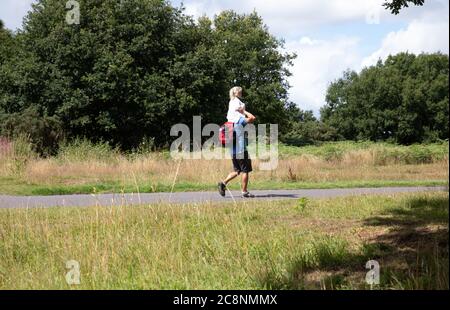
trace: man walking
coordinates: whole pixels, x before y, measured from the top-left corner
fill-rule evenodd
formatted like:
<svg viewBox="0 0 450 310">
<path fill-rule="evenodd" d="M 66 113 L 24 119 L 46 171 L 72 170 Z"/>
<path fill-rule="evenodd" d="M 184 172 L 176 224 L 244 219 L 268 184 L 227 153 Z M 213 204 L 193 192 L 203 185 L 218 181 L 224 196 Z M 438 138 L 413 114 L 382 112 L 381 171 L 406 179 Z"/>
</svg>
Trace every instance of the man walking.
<svg viewBox="0 0 450 310">
<path fill-rule="evenodd" d="M 244 128 L 247 124 L 251 124 L 256 120 L 255 116 L 245 110 L 245 105 L 240 100 L 242 97 L 242 88 L 238 87 L 235 87 L 230 90 L 230 102 L 227 120 L 234 123 L 233 143 L 231 149 L 232 160 L 234 171 L 230 173 L 226 179 L 218 184 L 218 189 L 221 196 L 225 197 L 227 184 L 240 175 L 242 175 L 242 198 L 253 198 L 256 197 L 248 192 L 249 173 L 252 172 L 252 162 L 249 156 L 247 148 L 247 141 Z"/>
</svg>

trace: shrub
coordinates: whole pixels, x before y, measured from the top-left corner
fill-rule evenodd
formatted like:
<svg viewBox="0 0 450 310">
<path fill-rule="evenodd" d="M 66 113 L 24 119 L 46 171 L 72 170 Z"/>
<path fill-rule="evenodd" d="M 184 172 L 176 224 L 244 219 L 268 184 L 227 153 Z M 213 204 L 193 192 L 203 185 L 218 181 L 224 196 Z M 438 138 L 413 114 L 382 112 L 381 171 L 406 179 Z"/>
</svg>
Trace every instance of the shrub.
<svg viewBox="0 0 450 310">
<path fill-rule="evenodd" d="M 77 139 L 69 143 L 65 143 L 61 144 L 57 157 L 60 160 L 64 162 L 82 162 L 89 161 L 106 162 L 108 163 L 115 162 L 120 155 L 119 149 L 113 148 L 106 142 L 94 143 L 86 139 Z"/>
<path fill-rule="evenodd" d="M 4 137 L 0 137 L 0 172 L 8 174 L 18 174 L 22 173 L 23 169 L 26 165 L 28 161 L 37 157 L 37 155 L 34 151 L 31 143 L 30 142 L 29 137 L 23 135 L 19 135 L 14 141 Z"/>
<path fill-rule="evenodd" d="M 31 143 L 32 150 L 43 156 L 53 155 L 56 153 L 58 145 L 63 136 L 63 132 L 61 123 L 57 117 L 42 116 L 35 108 L 30 108 L 20 113 L 16 113 L 3 115 L 0 119 L 0 134 L 4 136 L 8 137 L 12 140 L 21 139 L 24 137 Z"/>
</svg>

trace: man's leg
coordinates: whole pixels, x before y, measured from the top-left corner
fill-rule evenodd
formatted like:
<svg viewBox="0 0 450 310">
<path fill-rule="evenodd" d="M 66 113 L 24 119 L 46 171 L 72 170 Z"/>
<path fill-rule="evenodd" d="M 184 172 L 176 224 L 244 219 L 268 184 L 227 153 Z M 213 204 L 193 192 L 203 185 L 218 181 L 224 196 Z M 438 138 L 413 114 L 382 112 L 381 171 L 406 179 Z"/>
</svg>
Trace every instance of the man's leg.
<svg viewBox="0 0 450 310">
<path fill-rule="evenodd" d="M 226 193 L 226 187 L 229 182 L 236 178 L 239 174 L 240 173 L 234 172 L 233 172 L 228 175 L 228 176 L 223 182 L 219 182 L 218 186 L 219 194 L 223 197 L 225 197 Z"/>
<path fill-rule="evenodd" d="M 249 173 L 242 173 L 242 193 L 247 193 L 248 191 L 248 185 L 249 177 Z"/>
<path fill-rule="evenodd" d="M 243 171 L 242 176 L 242 190 L 243 198 L 252 198 L 256 197 L 254 195 L 249 193 L 248 191 L 249 175 L 251 171 L 252 173 L 252 163 L 247 152 L 245 152 L 245 156 L 244 160 L 241 161 L 241 166 Z"/>
<path fill-rule="evenodd" d="M 227 178 L 222 182 L 226 185 L 234 179 L 239 175 L 237 172 L 233 172 L 229 174 Z"/>
</svg>

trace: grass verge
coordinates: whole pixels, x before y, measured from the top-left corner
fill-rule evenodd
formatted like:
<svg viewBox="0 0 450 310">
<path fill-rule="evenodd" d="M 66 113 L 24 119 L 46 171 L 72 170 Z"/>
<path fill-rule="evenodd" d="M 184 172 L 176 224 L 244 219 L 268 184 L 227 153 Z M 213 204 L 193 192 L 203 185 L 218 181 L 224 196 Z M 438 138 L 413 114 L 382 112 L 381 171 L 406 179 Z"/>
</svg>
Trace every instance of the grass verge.
<svg viewBox="0 0 450 310">
<path fill-rule="evenodd" d="M 122 193 L 147 193 L 172 192 L 172 185 L 159 183 L 151 184 L 127 184 L 123 185 L 118 182 L 107 181 L 109 182 L 76 185 L 47 185 L 19 182 L 9 179 L 0 180 L 0 193 L 7 195 L 17 195 L 32 196 L 39 195 L 43 196 L 54 195 L 89 194 Z M 448 186 L 448 182 L 440 180 L 408 181 L 373 180 L 375 181 L 347 181 L 325 182 L 290 182 L 260 181 L 252 182 L 250 186 L 252 190 L 284 190 L 307 189 L 359 188 L 399 187 L 436 186 Z M 191 182 L 177 182 L 173 188 L 173 192 L 216 191 L 216 184 L 210 184 Z M 234 183 L 229 186 L 231 190 L 240 190 L 240 183 Z"/>
<path fill-rule="evenodd" d="M 79 208 L 21 209 L 0 210 L 0 289 L 370 289 L 365 282 L 367 260 L 377 260 L 381 268 L 381 283 L 376 289 L 449 289 L 448 223 L 449 209 L 448 193 L 420 193 L 384 196 L 366 196 L 319 200 L 308 200 L 268 202 L 245 202 L 241 204 L 163 205 Z M 66 264 L 70 259 L 80 262 L 81 282 L 80 286 L 68 286 L 65 280 Z"/>
</svg>

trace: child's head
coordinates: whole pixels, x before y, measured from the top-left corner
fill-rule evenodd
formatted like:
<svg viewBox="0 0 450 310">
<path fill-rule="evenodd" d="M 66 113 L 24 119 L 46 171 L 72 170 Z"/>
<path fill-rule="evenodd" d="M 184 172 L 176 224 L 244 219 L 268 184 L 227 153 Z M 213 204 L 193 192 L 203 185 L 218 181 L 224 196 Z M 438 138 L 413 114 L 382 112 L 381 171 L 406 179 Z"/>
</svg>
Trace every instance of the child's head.
<svg viewBox="0 0 450 310">
<path fill-rule="evenodd" d="M 233 87 L 230 91 L 230 100 L 232 100 L 236 98 L 237 96 L 238 98 L 242 97 L 242 95 L 243 89 L 240 87 L 237 86 Z"/>
</svg>

